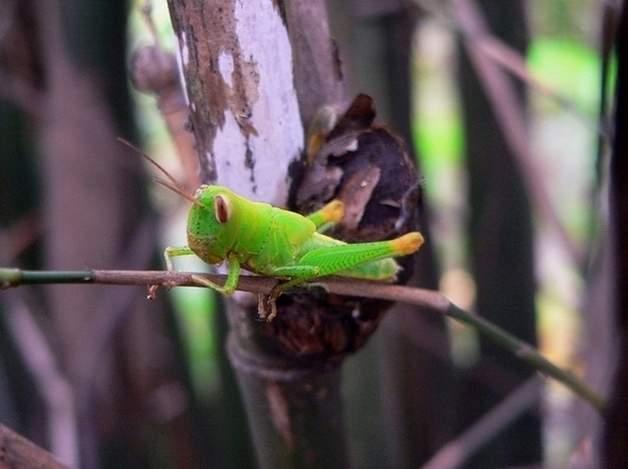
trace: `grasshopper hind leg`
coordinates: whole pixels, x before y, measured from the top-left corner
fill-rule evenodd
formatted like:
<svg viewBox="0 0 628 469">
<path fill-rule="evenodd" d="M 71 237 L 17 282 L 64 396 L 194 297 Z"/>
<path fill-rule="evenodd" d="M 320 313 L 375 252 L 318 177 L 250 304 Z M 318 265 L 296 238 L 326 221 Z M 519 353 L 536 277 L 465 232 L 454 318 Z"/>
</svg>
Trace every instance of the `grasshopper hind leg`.
<svg viewBox="0 0 628 469">
<path fill-rule="evenodd" d="M 288 266 L 275 269 L 273 275 L 280 277 L 293 277 L 290 279 L 276 284 L 268 295 L 259 294 L 258 299 L 258 309 L 260 318 L 267 320 L 268 322 L 272 321 L 277 314 L 277 309 L 276 302 L 280 295 L 286 290 L 292 287 L 308 281 L 319 276 L 319 268 L 315 266 Z M 267 304 L 270 309 L 268 312 Z"/>
</svg>

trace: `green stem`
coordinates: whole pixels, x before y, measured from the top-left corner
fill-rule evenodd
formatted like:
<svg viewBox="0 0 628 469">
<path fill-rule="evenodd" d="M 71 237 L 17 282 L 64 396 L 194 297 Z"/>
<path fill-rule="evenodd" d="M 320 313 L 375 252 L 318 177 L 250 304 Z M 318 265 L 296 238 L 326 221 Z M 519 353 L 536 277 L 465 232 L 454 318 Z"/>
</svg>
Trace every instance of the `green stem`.
<svg viewBox="0 0 628 469">
<path fill-rule="evenodd" d="M 0 289 L 4 289 L 21 285 L 32 284 L 67 283 L 94 283 L 92 271 L 33 271 L 23 270 L 16 268 L 0 268 Z"/>
<path fill-rule="evenodd" d="M 539 354 L 534 347 L 488 321 L 476 315 L 471 314 L 450 303 L 445 314 L 461 322 L 472 326 L 482 333 L 513 353 L 520 359 L 540 372 L 559 381 L 592 404 L 604 415 L 606 406 L 603 398 L 571 373 L 557 366 Z"/>
<path fill-rule="evenodd" d="M 316 285 L 321 286 L 330 293 L 344 295 L 386 299 L 429 308 L 473 327 L 513 353 L 522 360 L 540 372 L 562 383 L 590 403 L 604 415 L 606 408 L 605 399 L 568 371 L 555 365 L 541 355 L 534 347 L 488 321 L 466 311 L 453 304 L 439 292 L 430 290 L 336 277 L 317 280 Z M 27 284 L 62 283 L 95 283 L 117 285 L 161 285 L 165 287 L 178 286 L 200 286 L 194 277 L 203 276 L 218 284 L 223 284 L 226 276 L 183 272 L 151 271 L 113 271 L 99 270 L 77 271 L 28 271 L 15 268 L 0 268 L 0 290 Z M 277 283 L 276 279 L 264 277 L 241 276 L 238 286 L 238 290 L 268 294 Z"/>
</svg>

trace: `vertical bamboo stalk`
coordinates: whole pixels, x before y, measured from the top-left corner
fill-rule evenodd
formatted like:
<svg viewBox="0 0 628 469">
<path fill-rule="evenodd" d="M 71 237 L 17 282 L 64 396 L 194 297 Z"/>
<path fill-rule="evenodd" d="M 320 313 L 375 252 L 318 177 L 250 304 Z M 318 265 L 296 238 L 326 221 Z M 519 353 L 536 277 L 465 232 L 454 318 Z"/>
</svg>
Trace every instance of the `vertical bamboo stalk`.
<svg viewBox="0 0 628 469">
<path fill-rule="evenodd" d="M 348 466 L 344 437 L 344 427 L 340 388 L 340 365 L 322 363 L 310 366 L 291 365 L 283 359 L 275 359 L 255 353 L 249 353 L 235 341 L 233 335 L 228 346 L 231 361 L 237 372 L 248 415 L 258 460 L 263 467 L 275 468 L 294 467 L 322 467 L 339 468 Z"/>
</svg>

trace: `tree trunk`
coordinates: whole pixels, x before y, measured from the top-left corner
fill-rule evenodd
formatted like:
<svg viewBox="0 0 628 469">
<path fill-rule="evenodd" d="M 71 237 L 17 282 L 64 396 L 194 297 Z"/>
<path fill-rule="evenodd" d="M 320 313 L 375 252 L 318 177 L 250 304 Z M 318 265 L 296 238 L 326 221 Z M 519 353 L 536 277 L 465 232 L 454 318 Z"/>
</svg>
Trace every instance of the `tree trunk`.
<svg viewBox="0 0 628 469">
<path fill-rule="evenodd" d="M 334 65 L 331 45 L 326 27 L 324 5 L 320 2 L 258 0 L 253 2 L 188 0 L 169 3 L 174 28 L 178 38 L 190 103 L 191 117 L 205 181 L 231 187 L 247 198 L 286 207 L 291 182 L 299 173 L 301 153 L 304 143 L 303 123 L 327 100 L 337 101 L 342 94 L 342 84 Z M 281 349 L 274 325 L 257 320 L 257 299 L 245 294 L 236 294 L 228 304 L 231 327 L 229 350 L 244 398 L 260 467 L 346 467 L 347 461 L 344 442 L 338 367 L 327 360 L 306 363 Z M 293 49 L 290 39 L 301 46 Z"/>
</svg>

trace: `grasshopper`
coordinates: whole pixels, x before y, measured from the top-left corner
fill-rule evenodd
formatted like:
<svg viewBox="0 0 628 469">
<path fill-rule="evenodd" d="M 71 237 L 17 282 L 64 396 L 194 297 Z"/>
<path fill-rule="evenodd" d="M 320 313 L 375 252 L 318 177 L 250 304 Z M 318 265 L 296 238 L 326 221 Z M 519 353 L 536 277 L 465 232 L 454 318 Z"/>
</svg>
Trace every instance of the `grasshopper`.
<svg viewBox="0 0 628 469">
<path fill-rule="evenodd" d="M 243 268 L 255 274 L 269 276 L 284 280 L 273 288 L 269 296 L 270 315 L 266 313 L 263 300 L 260 295 L 260 316 L 270 321 L 277 315 L 276 300 L 281 293 L 290 287 L 322 277 L 334 275 L 387 282 L 394 282 L 400 268 L 392 258 L 411 254 L 417 251 L 424 241 L 420 232 L 408 233 L 396 239 L 369 243 L 349 244 L 322 234 L 316 229 L 340 222 L 344 214 L 344 205 L 341 201 L 333 200 L 316 212 L 306 217 L 294 212 L 275 207 L 269 204 L 251 201 L 222 186 L 216 185 L 202 185 L 192 195 L 157 163 L 144 153 L 139 152 L 167 176 L 170 182 L 157 180 L 162 184 L 189 200 L 192 204 L 188 217 L 187 228 L 188 246 L 167 247 L 163 253 L 168 271 L 174 271 L 173 258 L 188 255 L 195 255 L 208 264 L 219 265 L 226 261 L 228 265 L 228 274 L 224 285 L 219 285 L 199 276 L 194 278 L 198 283 L 226 295 L 233 295 Z"/>
</svg>

